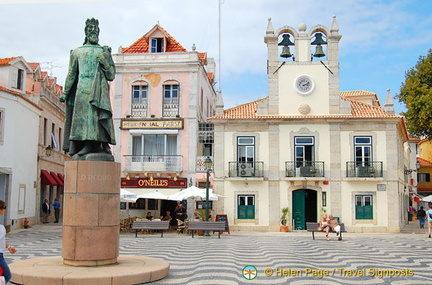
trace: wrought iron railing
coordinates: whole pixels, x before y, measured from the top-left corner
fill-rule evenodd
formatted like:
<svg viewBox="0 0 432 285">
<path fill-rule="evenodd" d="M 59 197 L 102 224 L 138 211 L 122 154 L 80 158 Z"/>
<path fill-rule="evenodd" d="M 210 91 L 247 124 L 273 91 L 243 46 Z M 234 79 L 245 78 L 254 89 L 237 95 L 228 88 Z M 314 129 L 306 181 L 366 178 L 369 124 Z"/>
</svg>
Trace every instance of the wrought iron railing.
<svg viewBox="0 0 432 285">
<path fill-rule="evenodd" d="M 346 177 L 383 177 L 383 162 L 381 161 L 369 161 L 359 162 L 353 161 L 349 161 L 347 162 L 346 163 Z"/>
<path fill-rule="evenodd" d="M 264 177 L 264 163 L 262 162 L 239 162 L 233 161 L 235 162 L 229 162 L 229 177 Z"/>
<path fill-rule="evenodd" d="M 176 117 L 178 114 L 179 116 L 179 104 L 177 103 L 164 103 L 163 106 L 163 112 L 162 116 L 165 117 Z"/>
<path fill-rule="evenodd" d="M 132 103 L 131 110 L 131 116 L 134 117 L 147 117 L 147 103 Z"/>
<path fill-rule="evenodd" d="M 324 162 L 322 161 L 288 161 L 285 163 L 286 177 L 324 177 Z"/>
<path fill-rule="evenodd" d="M 124 171 L 131 172 L 135 171 L 152 172 L 180 172 L 182 169 L 182 155 L 125 155 L 124 157 L 125 163 L 125 167 Z"/>
</svg>

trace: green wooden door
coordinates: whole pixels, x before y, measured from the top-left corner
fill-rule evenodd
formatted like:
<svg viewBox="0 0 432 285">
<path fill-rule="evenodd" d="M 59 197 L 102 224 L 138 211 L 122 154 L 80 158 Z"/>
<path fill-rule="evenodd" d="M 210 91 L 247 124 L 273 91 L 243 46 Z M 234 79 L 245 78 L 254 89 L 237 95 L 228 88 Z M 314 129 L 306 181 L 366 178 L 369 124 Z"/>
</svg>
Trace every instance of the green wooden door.
<svg viewBox="0 0 432 285">
<path fill-rule="evenodd" d="M 294 229 L 298 230 L 302 230 L 306 229 L 305 218 L 305 189 L 301 189 L 292 192 L 293 198 L 292 207 L 293 211 L 293 215 L 295 226 L 294 224 Z"/>
</svg>

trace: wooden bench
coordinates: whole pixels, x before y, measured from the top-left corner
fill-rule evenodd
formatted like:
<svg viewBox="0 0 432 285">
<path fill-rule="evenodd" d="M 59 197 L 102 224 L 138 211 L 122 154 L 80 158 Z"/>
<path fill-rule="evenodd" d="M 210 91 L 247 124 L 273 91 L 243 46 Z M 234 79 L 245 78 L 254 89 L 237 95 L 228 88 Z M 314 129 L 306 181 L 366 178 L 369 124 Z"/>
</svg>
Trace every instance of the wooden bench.
<svg viewBox="0 0 432 285">
<path fill-rule="evenodd" d="M 212 231 L 218 231 L 218 236 L 220 239 L 220 233 L 225 230 L 226 222 L 224 221 L 190 221 L 188 225 L 188 230 L 192 231 L 192 239 L 194 236 L 194 231 L 197 230 L 202 230 L 207 231 L 205 230 Z"/>
<path fill-rule="evenodd" d="M 160 230 L 161 232 L 161 237 L 163 237 L 163 234 L 164 230 L 168 230 L 169 228 L 169 221 L 134 221 L 131 228 L 132 230 L 136 230 L 136 237 L 139 230 Z"/>
<path fill-rule="evenodd" d="M 314 240 L 315 238 L 314 233 L 317 232 L 323 232 L 316 229 L 319 227 L 319 223 L 315 222 L 306 222 L 306 227 L 307 231 L 312 232 L 312 236 Z M 346 232 L 345 228 L 344 223 L 339 223 L 340 227 L 339 241 L 340 240 L 342 240 L 342 232 Z M 333 230 L 329 232 L 335 233 L 337 232 L 333 231 Z"/>
</svg>

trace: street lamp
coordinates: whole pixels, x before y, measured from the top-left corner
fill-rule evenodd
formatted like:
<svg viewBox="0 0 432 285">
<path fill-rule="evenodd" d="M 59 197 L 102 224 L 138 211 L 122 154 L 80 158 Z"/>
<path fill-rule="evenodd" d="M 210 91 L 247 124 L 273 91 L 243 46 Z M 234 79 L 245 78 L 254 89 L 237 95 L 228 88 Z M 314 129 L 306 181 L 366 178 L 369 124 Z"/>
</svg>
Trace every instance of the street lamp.
<svg viewBox="0 0 432 285">
<path fill-rule="evenodd" d="M 206 212 L 205 210 L 206 216 L 206 222 L 209 221 L 209 179 L 212 165 L 212 161 L 209 156 L 204 160 L 204 164 L 206 169 Z M 209 232 L 207 229 L 204 234 L 204 236 L 210 236 Z"/>
<path fill-rule="evenodd" d="M 416 163 L 416 169 L 406 169 L 404 170 L 404 174 L 407 175 L 412 174 L 410 173 L 415 172 L 419 170 L 421 166 L 418 160 Z"/>
</svg>

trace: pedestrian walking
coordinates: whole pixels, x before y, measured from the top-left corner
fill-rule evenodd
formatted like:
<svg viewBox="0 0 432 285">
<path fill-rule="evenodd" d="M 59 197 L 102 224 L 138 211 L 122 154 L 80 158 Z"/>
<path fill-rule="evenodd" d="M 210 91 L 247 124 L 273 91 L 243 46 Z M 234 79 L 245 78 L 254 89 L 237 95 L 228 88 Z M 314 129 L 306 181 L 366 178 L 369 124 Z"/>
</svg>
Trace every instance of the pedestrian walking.
<svg viewBox="0 0 432 285">
<path fill-rule="evenodd" d="M 430 203 L 429 206 L 429 210 L 426 211 L 426 215 L 428 222 L 428 226 L 429 238 L 431 238 L 432 228 L 432 203 Z"/>
<path fill-rule="evenodd" d="M 419 210 L 417 212 L 417 217 L 419 218 L 420 228 L 424 228 L 425 221 L 426 215 L 426 213 L 423 206 L 421 206 Z"/>
<path fill-rule="evenodd" d="M 54 223 L 58 223 L 59 221 L 60 207 L 60 203 L 56 197 L 54 204 L 53 202 L 54 213 L 55 215 L 55 219 Z"/>
<path fill-rule="evenodd" d="M 5 248 L 6 249 L 12 254 L 16 253 L 17 250 L 7 243 L 6 242 L 6 231 L 5 227 L 1 223 L 0 228 L 0 266 L 3 272 L 2 276 L 3 275 L 5 279 L 6 283 L 11 279 L 12 275 L 12 274 L 6 261 L 4 257 Z M 4 201 L 0 200 L 0 215 L 4 215 L 5 212 L 7 207 L 6 208 L 6 204 Z"/>
<path fill-rule="evenodd" d="M 45 223 L 49 223 L 48 220 L 50 212 L 50 207 L 48 202 L 48 198 L 47 200 L 46 198 L 42 204 L 42 207 L 43 217 L 42 221 L 45 225 Z"/>
</svg>

